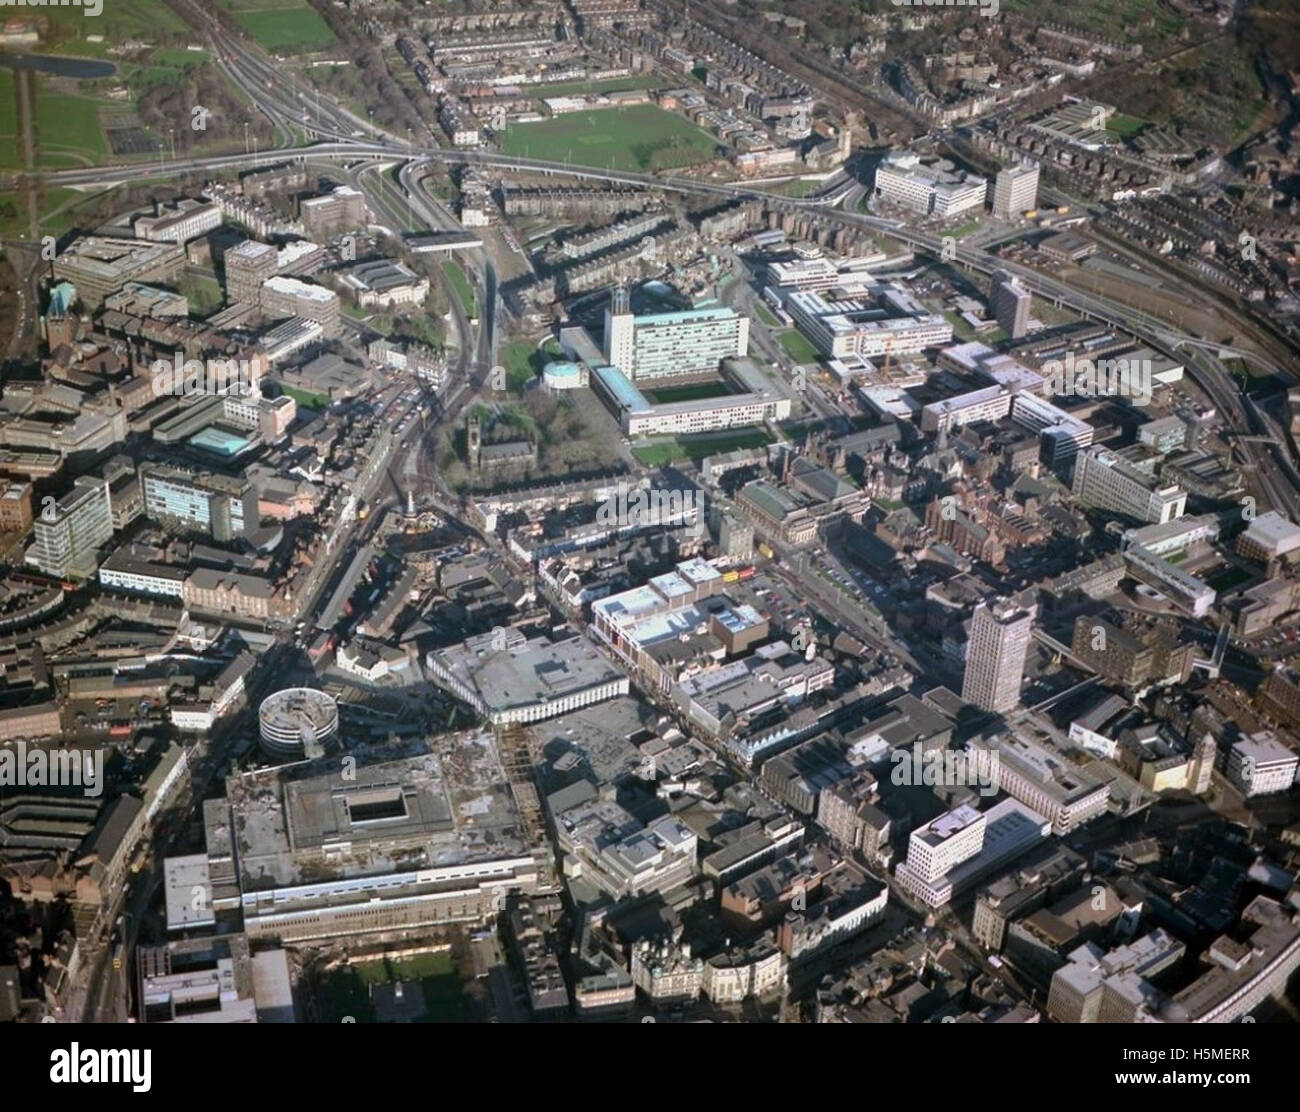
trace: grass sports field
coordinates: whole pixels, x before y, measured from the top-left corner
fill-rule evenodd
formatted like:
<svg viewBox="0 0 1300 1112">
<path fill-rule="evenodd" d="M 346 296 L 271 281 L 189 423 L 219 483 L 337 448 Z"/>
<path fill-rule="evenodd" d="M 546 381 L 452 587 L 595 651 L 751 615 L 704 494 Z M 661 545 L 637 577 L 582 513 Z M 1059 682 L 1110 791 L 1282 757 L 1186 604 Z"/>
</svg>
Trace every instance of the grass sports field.
<svg viewBox="0 0 1300 1112">
<path fill-rule="evenodd" d="M 239 23 L 268 51 L 282 51 L 287 53 L 308 52 L 328 46 L 335 42 L 334 34 L 318 13 L 304 0 L 221 0 L 223 6 L 232 12 Z"/>
<path fill-rule="evenodd" d="M 633 448 L 633 454 L 643 465 L 651 467 L 662 466 L 686 460 L 698 461 L 708 455 L 768 445 L 774 438 L 761 428 L 747 428 L 738 430 L 681 437 Z"/>
<path fill-rule="evenodd" d="M 665 404 L 721 397 L 732 393 L 727 384 L 719 380 L 712 380 L 655 389 L 646 389 L 642 391 L 654 404 Z"/>
<path fill-rule="evenodd" d="M 587 166 L 639 172 L 683 167 L 712 159 L 716 146 L 715 139 L 685 119 L 652 105 L 635 105 L 624 108 L 597 109 L 571 113 L 543 121 L 510 125 L 502 135 L 502 150 L 507 155 L 556 159 Z"/>
</svg>

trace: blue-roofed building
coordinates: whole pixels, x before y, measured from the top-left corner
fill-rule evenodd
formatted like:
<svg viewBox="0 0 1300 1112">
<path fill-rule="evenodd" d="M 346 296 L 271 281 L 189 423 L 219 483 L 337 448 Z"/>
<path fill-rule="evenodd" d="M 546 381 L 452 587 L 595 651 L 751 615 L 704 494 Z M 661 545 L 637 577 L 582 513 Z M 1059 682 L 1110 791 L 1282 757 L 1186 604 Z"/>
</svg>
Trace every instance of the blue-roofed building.
<svg viewBox="0 0 1300 1112">
<path fill-rule="evenodd" d="M 67 314 L 78 297 L 76 286 L 72 283 L 67 281 L 60 281 L 53 286 L 50 292 L 50 300 L 47 314 L 51 316 L 63 316 Z"/>
<path fill-rule="evenodd" d="M 588 385 L 589 377 L 586 367 L 579 363 L 568 361 L 553 361 L 547 363 L 543 370 L 542 380 L 545 387 L 551 390 L 561 390 L 576 389 Z"/>
<path fill-rule="evenodd" d="M 617 366 L 598 366 L 593 369 L 598 386 L 608 398 L 617 413 L 639 413 L 648 411 L 653 407 L 641 392 Z"/>
</svg>

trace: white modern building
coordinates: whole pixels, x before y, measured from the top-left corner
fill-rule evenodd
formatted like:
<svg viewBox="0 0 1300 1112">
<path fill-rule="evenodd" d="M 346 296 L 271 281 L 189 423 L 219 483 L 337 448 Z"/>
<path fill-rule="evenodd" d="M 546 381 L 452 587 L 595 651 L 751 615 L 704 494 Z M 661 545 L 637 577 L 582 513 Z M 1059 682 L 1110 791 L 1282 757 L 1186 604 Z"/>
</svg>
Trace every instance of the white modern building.
<svg viewBox="0 0 1300 1112">
<path fill-rule="evenodd" d="M 1050 834 L 1051 824 L 1047 819 L 1015 799 L 1006 799 L 982 813 L 966 803 L 911 832 L 907 859 L 896 868 L 896 879 L 903 888 L 931 907 L 943 906 L 959 894 L 1038 845 Z"/>
<path fill-rule="evenodd" d="M 789 418 L 792 411 L 791 399 L 765 387 L 757 390 L 708 398 L 653 404 L 617 366 L 595 368 L 593 385 L 618 419 L 623 432 L 630 436 L 685 434 L 754 425 Z"/>
<path fill-rule="evenodd" d="M 111 539 L 114 531 L 109 483 L 105 480 L 82 475 L 77 479 L 71 492 L 56 500 L 47 501 L 33 521 L 33 543 L 26 552 L 26 562 L 51 575 L 88 574 L 94 567 L 97 550 Z"/>
<path fill-rule="evenodd" d="M 933 313 L 890 290 L 881 290 L 880 305 L 858 297 L 830 302 L 814 290 L 800 290 L 787 294 L 783 305 L 800 331 L 824 356 L 841 359 L 855 355 L 870 358 L 891 353 L 896 356 L 951 343 L 953 334 L 952 325 L 943 315 Z"/>
<path fill-rule="evenodd" d="M 184 244 L 220 226 L 222 219 L 220 207 L 213 203 L 185 199 L 170 207 L 159 205 L 155 214 L 137 218 L 133 224 L 133 230 L 138 237 L 152 242 L 165 242 Z"/>
<path fill-rule="evenodd" d="M 1125 571 L 1135 579 L 1165 594 L 1195 617 L 1200 618 L 1208 614 L 1218 594 L 1209 584 L 1186 571 L 1173 562 L 1151 552 L 1140 545 L 1132 544 L 1123 551 Z"/>
<path fill-rule="evenodd" d="M 969 210 L 983 207 L 988 191 L 987 179 L 957 169 L 952 163 L 942 159 L 923 159 L 914 152 L 892 152 L 883 159 L 876 171 L 875 194 L 880 200 L 926 214 L 950 217 Z"/>
<path fill-rule="evenodd" d="M 716 371 L 723 360 L 745 356 L 748 351 L 749 319 L 728 308 L 711 308 L 637 316 L 631 313 L 626 290 L 618 289 L 605 316 L 604 354 L 606 361 L 634 381 Z"/>
<path fill-rule="evenodd" d="M 100 566 L 98 576 L 100 583 L 107 588 L 132 593 L 178 598 L 182 598 L 185 573 L 182 569 L 135 559 L 126 552 L 119 549 Z"/>
<path fill-rule="evenodd" d="M 1052 467 L 1060 466 L 1075 458 L 1078 453 L 1092 444 L 1095 434 L 1094 426 L 1070 414 L 1039 394 L 1023 390 L 1014 395 L 1011 408 L 1011 418 L 1013 422 L 1039 435 L 1045 461 Z"/>
<path fill-rule="evenodd" d="M 1054 834 L 1063 836 L 1106 811 L 1110 787 L 1030 739 L 1014 733 L 975 740 L 972 747 L 996 755 L 999 788 L 1049 820 Z"/>
<path fill-rule="evenodd" d="M 1269 732 L 1263 731 L 1235 743 L 1228 754 L 1227 777 L 1248 797 L 1286 791 L 1296 782 L 1300 757 Z"/>
<path fill-rule="evenodd" d="M 1218 538 L 1219 530 L 1219 521 L 1216 514 L 1180 517 L 1169 522 L 1128 529 L 1124 533 L 1122 540 L 1125 547 L 1137 545 L 1154 555 L 1164 557 L 1184 550 L 1194 544 L 1211 542 Z"/>
<path fill-rule="evenodd" d="M 1094 446 L 1075 457 L 1073 492 L 1082 507 L 1109 511 L 1149 523 L 1163 523 L 1183 516 L 1187 494 L 1177 483 L 1161 483 L 1154 473 L 1155 461 L 1135 462 L 1103 446 Z"/>
<path fill-rule="evenodd" d="M 629 692 L 628 676 L 614 667 L 583 637 L 554 642 L 542 637 L 529 640 L 516 629 L 501 629 L 468 639 L 461 645 L 431 651 L 425 659 L 429 678 L 472 706 L 494 725 L 533 722 L 555 717 Z"/>
<path fill-rule="evenodd" d="M 926 405 L 921 412 L 921 428 L 927 432 L 946 431 L 976 422 L 1001 420 L 1009 415 L 1012 403 L 1012 395 L 1002 387 L 997 385 L 982 388 Z"/>
</svg>

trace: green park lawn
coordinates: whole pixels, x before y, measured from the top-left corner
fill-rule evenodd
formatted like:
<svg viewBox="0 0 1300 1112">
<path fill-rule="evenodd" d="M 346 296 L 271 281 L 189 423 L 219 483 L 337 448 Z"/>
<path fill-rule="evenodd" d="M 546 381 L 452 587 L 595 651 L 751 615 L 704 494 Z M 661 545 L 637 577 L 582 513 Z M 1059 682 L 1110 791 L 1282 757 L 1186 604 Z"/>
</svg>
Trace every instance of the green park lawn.
<svg viewBox="0 0 1300 1112">
<path fill-rule="evenodd" d="M 780 334 L 779 339 L 787 354 L 798 364 L 817 363 L 820 357 L 816 349 L 801 333 L 793 328 Z"/>
<path fill-rule="evenodd" d="M 235 18 L 262 47 L 269 51 L 282 51 L 288 53 L 310 52 L 329 46 L 336 41 L 333 33 L 319 14 L 304 0 L 222 0 L 223 5 L 234 14 Z"/>
<path fill-rule="evenodd" d="M 683 118 L 653 105 L 633 105 L 623 108 L 596 109 L 571 113 L 541 121 L 509 125 L 501 135 L 502 150 L 507 155 L 541 158 L 624 171 L 643 172 L 683 167 L 712 159 L 716 144 L 712 137 Z"/>
</svg>

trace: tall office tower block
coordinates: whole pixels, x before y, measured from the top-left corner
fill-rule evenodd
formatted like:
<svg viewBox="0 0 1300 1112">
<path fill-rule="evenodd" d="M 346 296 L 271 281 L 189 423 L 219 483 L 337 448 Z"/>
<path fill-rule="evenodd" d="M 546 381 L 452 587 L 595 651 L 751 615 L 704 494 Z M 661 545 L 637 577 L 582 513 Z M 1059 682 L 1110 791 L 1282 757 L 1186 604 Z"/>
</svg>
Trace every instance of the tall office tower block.
<svg viewBox="0 0 1300 1112">
<path fill-rule="evenodd" d="M 1023 337 L 1028 329 L 1031 294 L 1015 277 L 1005 271 L 997 271 L 992 282 L 990 299 L 994 315 L 999 324 L 1009 337 L 1015 339 Z"/>
<path fill-rule="evenodd" d="M 1037 165 L 1023 164 L 998 171 L 993 188 L 992 211 L 994 216 L 1003 219 L 1012 219 L 1036 207 L 1039 176 L 1039 169 Z"/>
<path fill-rule="evenodd" d="M 990 603 L 980 603 L 974 611 L 967 649 L 962 695 L 964 700 L 987 711 L 999 713 L 1014 709 L 1019 704 L 1020 686 L 1036 613 L 1036 606 L 1023 607 L 1012 600 L 999 598 Z"/>
<path fill-rule="evenodd" d="M 87 575 L 95 569 L 97 550 L 111 539 L 114 532 L 109 484 L 105 480 L 83 475 L 77 479 L 72 490 L 61 498 L 44 506 L 33 523 L 33 543 L 26 553 L 26 562 L 51 575 Z"/>
</svg>

